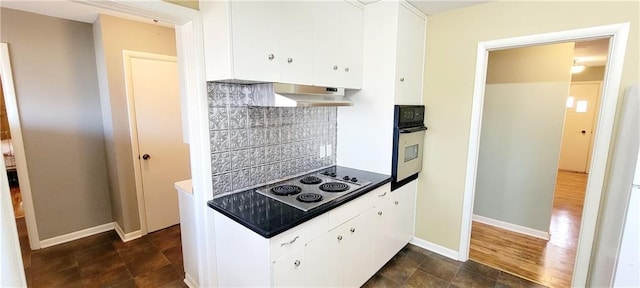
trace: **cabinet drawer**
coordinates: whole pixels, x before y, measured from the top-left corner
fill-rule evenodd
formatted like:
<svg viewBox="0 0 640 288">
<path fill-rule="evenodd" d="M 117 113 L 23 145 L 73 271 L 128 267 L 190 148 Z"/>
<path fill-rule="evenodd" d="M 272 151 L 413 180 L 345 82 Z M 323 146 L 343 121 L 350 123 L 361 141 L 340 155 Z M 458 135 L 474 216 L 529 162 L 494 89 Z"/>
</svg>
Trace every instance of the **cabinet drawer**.
<svg viewBox="0 0 640 288">
<path fill-rule="evenodd" d="M 272 261 L 280 258 L 304 246 L 304 244 L 327 232 L 327 214 L 325 213 L 290 230 L 274 237 L 270 241 L 270 249 L 271 253 L 270 258 Z"/>
<path fill-rule="evenodd" d="M 379 190 L 380 188 L 369 192 L 359 197 L 344 205 L 333 210 L 328 213 L 329 229 L 332 229 L 340 225 L 362 213 L 364 211 L 372 207 L 373 207 L 373 203 L 378 194 L 383 194 Z"/>
</svg>

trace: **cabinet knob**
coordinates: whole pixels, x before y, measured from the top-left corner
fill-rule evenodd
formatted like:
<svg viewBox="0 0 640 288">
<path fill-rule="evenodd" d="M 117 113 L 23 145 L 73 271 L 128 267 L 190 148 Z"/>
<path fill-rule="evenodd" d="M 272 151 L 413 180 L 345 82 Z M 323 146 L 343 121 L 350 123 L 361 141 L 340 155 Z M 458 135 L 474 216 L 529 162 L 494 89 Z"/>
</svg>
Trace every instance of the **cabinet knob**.
<svg viewBox="0 0 640 288">
<path fill-rule="evenodd" d="M 287 60 L 288 63 L 292 63 L 293 62 L 293 58 L 289 57 Z"/>
<path fill-rule="evenodd" d="M 397 201 L 393 202 L 397 205 L 399 204 L 399 201 Z"/>
<path fill-rule="evenodd" d="M 349 72 L 349 68 L 347 66 L 344 70 L 345 72 Z"/>
<path fill-rule="evenodd" d="M 269 54 L 268 57 L 269 60 L 273 60 L 275 58 L 274 54 Z"/>
<path fill-rule="evenodd" d="M 381 215 L 384 213 L 382 211 L 377 211 L 379 212 L 376 214 Z"/>
<path fill-rule="evenodd" d="M 150 156 L 149 154 L 144 154 L 142 157 L 142 159 L 147 160 L 151 157 Z"/>
<path fill-rule="evenodd" d="M 339 241 L 343 239 L 342 235 L 338 235 L 337 239 L 339 240 Z"/>
<path fill-rule="evenodd" d="M 350 232 L 354 233 L 356 231 L 355 228 L 351 228 L 350 231 Z"/>
<path fill-rule="evenodd" d="M 333 67 L 333 70 L 337 70 L 338 68 L 337 64 L 336 66 L 335 64 Z"/>
<path fill-rule="evenodd" d="M 405 78 L 403 77 L 401 77 L 400 80 L 402 82 L 404 82 Z"/>
<path fill-rule="evenodd" d="M 300 266 L 301 263 L 300 260 L 296 260 L 295 259 L 294 264 L 296 267 Z"/>
</svg>

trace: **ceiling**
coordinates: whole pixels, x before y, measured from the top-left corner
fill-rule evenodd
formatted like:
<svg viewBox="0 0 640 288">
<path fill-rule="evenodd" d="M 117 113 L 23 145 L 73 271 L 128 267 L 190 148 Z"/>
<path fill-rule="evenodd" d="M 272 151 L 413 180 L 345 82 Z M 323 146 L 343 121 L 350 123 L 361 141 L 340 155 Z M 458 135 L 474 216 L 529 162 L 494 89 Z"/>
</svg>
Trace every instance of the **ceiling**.
<svg viewBox="0 0 640 288">
<path fill-rule="evenodd" d="M 126 19 L 173 28 L 172 24 L 160 22 L 156 23 L 151 19 L 131 15 L 80 3 L 62 0 L 60 1 L 36 1 L 14 0 L 0 0 L 0 7 L 23 11 L 60 18 L 88 23 L 93 23 L 97 18 L 98 14 L 104 14 Z"/>
<path fill-rule="evenodd" d="M 604 38 L 602 39 L 590 40 L 578 42 L 575 43 L 574 54 L 574 59 L 577 65 L 592 66 L 604 66 L 607 60 L 609 47 L 609 38 Z"/>
<path fill-rule="evenodd" d="M 447 1 L 445 0 L 409 0 L 407 1 L 427 15 L 432 15 L 438 13 L 470 6 L 475 5 L 486 3 L 491 1 L 469 0 L 464 1 L 452 0 Z"/>
<path fill-rule="evenodd" d="M 147 19 L 96 7 L 69 0 L 53 1 L 36 1 L 14 0 L 1 0 L 0 7 L 2 7 L 44 15 L 87 23 L 93 23 L 99 14 L 104 14 L 141 22 L 154 24 L 153 19 Z M 462 1 L 426 0 L 409 0 L 410 3 L 426 14 L 430 15 L 442 12 L 484 3 L 491 1 L 469 0 Z M 365 4 L 373 3 L 380 0 L 358 0 Z M 167 23 L 158 22 L 156 25 L 170 27 L 174 26 Z"/>
</svg>

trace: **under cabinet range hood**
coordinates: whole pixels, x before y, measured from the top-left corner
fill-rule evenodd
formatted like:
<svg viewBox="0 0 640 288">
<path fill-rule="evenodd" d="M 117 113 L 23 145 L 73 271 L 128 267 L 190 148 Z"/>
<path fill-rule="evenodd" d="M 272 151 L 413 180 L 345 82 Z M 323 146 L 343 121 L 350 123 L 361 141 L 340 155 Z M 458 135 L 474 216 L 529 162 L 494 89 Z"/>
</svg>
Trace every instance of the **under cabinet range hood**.
<svg viewBox="0 0 640 288">
<path fill-rule="evenodd" d="M 344 97 L 345 92 L 344 88 L 338 88 L 300 85 L 279 83 L 273 83 L 274 98 L 271 104 L 278 107 L 309 107 L 332 106 L 353 106 L 352 102 Z"/>
</svg>

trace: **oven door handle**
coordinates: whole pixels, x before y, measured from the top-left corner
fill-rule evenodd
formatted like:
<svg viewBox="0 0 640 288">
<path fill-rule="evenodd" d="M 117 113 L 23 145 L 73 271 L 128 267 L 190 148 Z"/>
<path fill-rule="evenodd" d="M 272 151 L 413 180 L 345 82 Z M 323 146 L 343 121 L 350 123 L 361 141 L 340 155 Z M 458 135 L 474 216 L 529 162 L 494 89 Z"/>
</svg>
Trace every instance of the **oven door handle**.
<svg viewBox="0 0 640 288">
<path fill-rule="evenodd" d="M 412 133 L 423 131 L 426 131 L 428 128 L 424 126 L 419 126 L 421 127 L 416 127 L 401 129 L 399 131 L 401 134 Z"/>
</svg>

